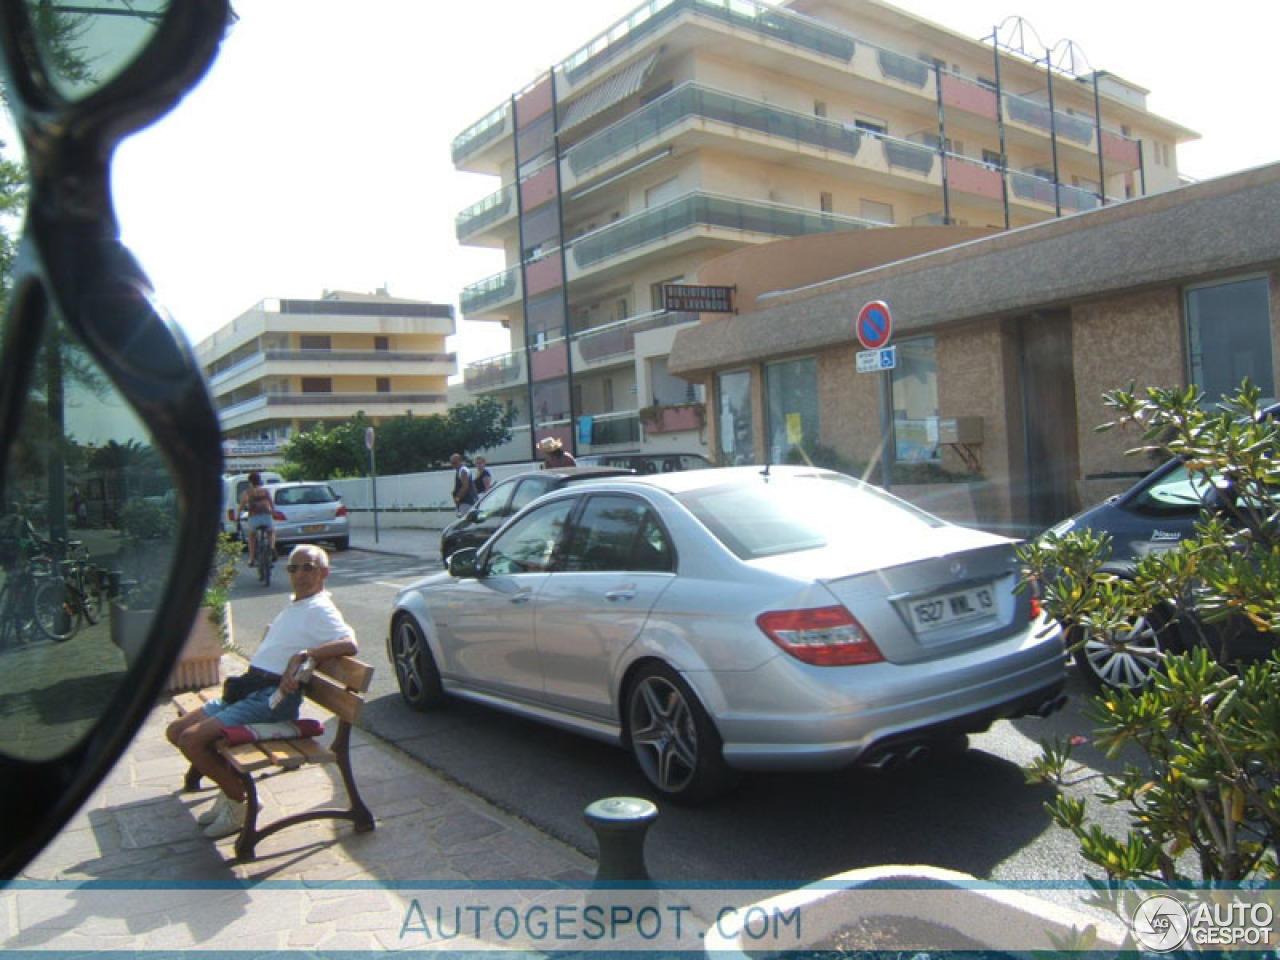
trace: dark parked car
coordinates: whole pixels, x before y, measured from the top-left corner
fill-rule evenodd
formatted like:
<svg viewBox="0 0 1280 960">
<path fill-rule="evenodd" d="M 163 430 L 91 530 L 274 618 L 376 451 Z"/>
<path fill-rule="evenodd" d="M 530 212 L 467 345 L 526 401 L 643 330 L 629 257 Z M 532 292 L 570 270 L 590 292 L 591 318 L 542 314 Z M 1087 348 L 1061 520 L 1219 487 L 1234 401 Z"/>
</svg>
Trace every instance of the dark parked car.
<svg viewBox="0 0 1280 960">
<path fill-rule="evenodd" d="M 1154 470 L 1126 491 L 1055 525 L 1049 532 L 1059 535 L 1085 529 L 1110 535 L 1112 553 L 1106 569 L 1122 577 L 1130 573 L 1135 562 L 1149 554 L 1175 548 L 1181 540 L 1195 535 L 1195 525 L 1206 505 L 1211 507 L 1220 493 L 1200 474 L 1189 471 L 1181 459 L 1173 459 Z M 1158 665 L 1163 652 L 1176 652 L 1195 642 L 1200 631 L 1174 618 L 1171 610 L 1161 608 L 1138 621 L 1125 637 L 1094 635 L 1075 650 L 1075 660 L 1087 679 L 1096 687 L 1135 690 L 1143 688 Z M 1231 656 L 1249 658 L 1269 650 L 1269 644 L 1247 627 L 1232 641 Z M 1269 415 L 1279 408 L 1269 408 Z"/>
<path fill-rule="evenodd" d="M 632 474 L 632 470 L 618 467 L 580 466 L 579 467 L 546 469 L 522 473 L 504 480 L 493 487 L 469 512 L 446 527 L 441 536 L 441 558 L 446 561 L 450 554 L 464 547 L 479 547 L 510 517 L 537 498 L 568 483 Z"/>
</svg>

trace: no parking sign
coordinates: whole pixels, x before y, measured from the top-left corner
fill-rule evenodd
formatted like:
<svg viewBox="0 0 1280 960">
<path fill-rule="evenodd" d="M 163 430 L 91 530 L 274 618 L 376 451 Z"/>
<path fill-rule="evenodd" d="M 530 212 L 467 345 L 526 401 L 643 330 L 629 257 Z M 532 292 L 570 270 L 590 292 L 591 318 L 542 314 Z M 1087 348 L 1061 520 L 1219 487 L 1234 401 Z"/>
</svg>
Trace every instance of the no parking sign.
<svg viewBox="0 0 1280 960">
<path fill-rule="evenodd" d="M 856 323 L 857 335 L 865 350 L 877 350 L 886 345 L 892 334 L 892 318 L 888 304 L 880 300 L 873 300 L 864 305 L 859 312 Z"/>
</svg>

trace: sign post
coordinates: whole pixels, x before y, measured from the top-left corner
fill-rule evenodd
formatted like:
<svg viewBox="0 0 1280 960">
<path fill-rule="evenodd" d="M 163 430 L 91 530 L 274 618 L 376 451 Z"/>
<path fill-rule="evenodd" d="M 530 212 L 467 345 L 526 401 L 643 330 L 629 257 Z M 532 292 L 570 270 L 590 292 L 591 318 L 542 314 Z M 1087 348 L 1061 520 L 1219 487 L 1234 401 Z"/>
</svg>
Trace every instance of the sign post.
<svg viewBox="0 0 1280 960">
<path fill-rule="evenodd" d="M 880 414 L 881 428 L 880 458 L 882 486 L 888 489 L 892 483 L 892 412 L 893 406 L 891 372 L 896 366 L 896 347 L 888 345 L 893 329 L 892 313 L 886 301 L 874 300 L 865 304 L 858 313 L 855 326 L 858 338 L 865 350 L 857 354 L 856 360 L 858 373 L 881 373 L 881 407 Z"/>
<path fill-rule="evenodd" d="M 365 445 L 368 451 L 372 492 L 372 499 L 374 530 L 375 543 L 379 542 L 378 511 L 375 455 L 374 451 L 375 445 L 375 429 L 371 426 L 365 430 Z"/>
</svg>

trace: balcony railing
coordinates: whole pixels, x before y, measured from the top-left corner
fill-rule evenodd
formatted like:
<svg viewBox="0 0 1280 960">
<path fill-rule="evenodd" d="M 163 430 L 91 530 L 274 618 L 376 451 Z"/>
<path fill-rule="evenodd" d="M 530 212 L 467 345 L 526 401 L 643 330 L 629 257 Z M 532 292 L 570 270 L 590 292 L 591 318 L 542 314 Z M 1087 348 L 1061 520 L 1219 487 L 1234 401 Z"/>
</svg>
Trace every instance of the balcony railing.
<svg viewBox="0 0 1280 960">
<path fill-rule="evenodd" d="M 455 232 L 458 240 L 462 242 L 491 225 L 501 221 L 513 213 L 515 192 L 513 185 L 508 185 L 458 214 L 455 220 Z"/>
<path fill-rule="evenodd" d="M 583 431 L 583 421 L 589 420 L 589 442 L 592 447 L 638 443 L 640 439 L 640 426 L 638 413 L 634 411 L 619 413 L 610 413 L 579 416 L 579 430 Z"/>
<path fill-rule="evenodd" d="M 510 110 L 509 102 L 497 107 L 454 139 L 451 153 L 453 162 L 456 166 L 462 158 L 481 149 L 484 145 L 500 137 L 506 131 Z"/>
<path fill-rule="evenodd" d="M 572 244 L 570 251 L 577 266 L 583 268 L 624 252 L 696 226 L 714 227 L 777 236 L 792 236 L 858 229 L 882 225 L 854 218 L 773 204 L 747 202 L 701 193 L 692 194 L 624 219 L 586 235 Z"/>
<path fill-rule="evenodd" d="M 1056 194 L 1053 180 L 1011 170 L 1008 175 L 1010 186 L 1014 195 L 1020 199 L 1031 200 L 1051 206 L 1059 206 L 1074 211 L 1083 211 L 1095 209 L 1101 205 L 1097 195 L 1090 191 L 1059 183 Z"/>
<path fill-rule="evenodd" d="M 782 42 L 846 63 L 853 59 L 855 44 L 850 35 L 802 15 L 750 0 L 651 0 L 571 55 L 558 67 L 570 83 L 576 83 L 637 45 L 663 25 L 686 11 L 755 33 L 765 38 Z"/>
<path fill-rule="evenodd" d="M 287 392 L 281 393 L 258 394 L 252 397 L 235 399 L 221 398 L 216 403 L 218 411 L 223 416 L 238 412 L 238 408 L 255 406 L 262 407 L 341 405 L 349 407 L 375 406 L 382 407 L 391 406 L 403 409 L 416 405 L 441 405 L 447 403 L 447 395 L 431 393 L 318 393 Z"/>
<path fill-rule="evenodd" d="M 878 62 L 882 76 L 909 85 L 922 88 L 926 85 L 933 68 L 926 63 L 880 47 L 877 51 Z"/>
<path fill-rule="evenodd" d="M 464 369 L 464 384 L 468 390 L 474 390 L 498 387 L 507 384 L 516 384 L 524 380 L 525 362 L 524 351 L 517 351 L 471 363 Z"/>
<path fill-rule="evenodd" d="M 574 333 L 573 339 L 583 360 L 589 362 L 634 353 L 636 334 L 679 324 L 697 321 L 697 313 L 666 311 L 655 311 Z"/>
<path fill-rule="evenodd" d="M 520 267 L 516 266 L 464 288 L 460 296 L 460 305 L 464 314 L 475 313 L 499 303 L 506 302 L 521 295 Z"/>
<path fill-rule="evenodd" d="M 721 122 L 787 140 L 845 154 L 850 157 L 856 156 L 861 142 L 861 132 L 839 123 L 770 106 L 761 102 L 738 97 L 690 83 L 682 85 L 576 146 L 566 154 L 569 170 L 577 176 L 655 136 L 664 130 L 692 117 Z"/>
<path fill-rule="evenodd" d="M 211 382 L 215 383 L 223 381 L 252 367 L 268 362 L 305 363 L 315 361 L 335 363 L 364 363 L 371 362 L 385 364 L 402 363 L 443 364 L 456 364 L 456 353 L 434 353 L 410 351 L 346 350 L 325 350 L 270 348 L 234 357 L 233 362 L 228 363 L 226 358 L 211 365 L 206 371 Z"/>
<path fill-rule="evenodd" d="M 1086 145 L 1092 144 L 1095 129 L 1094 121 L 1058 111 L 1051 112 L 1048 106 L 1033 100 L 1013 95 L 1005 95 L 1006 114 L 1011 120 L 1049 132 L 1056 130 L 1056 134 Z"/>
</svg>

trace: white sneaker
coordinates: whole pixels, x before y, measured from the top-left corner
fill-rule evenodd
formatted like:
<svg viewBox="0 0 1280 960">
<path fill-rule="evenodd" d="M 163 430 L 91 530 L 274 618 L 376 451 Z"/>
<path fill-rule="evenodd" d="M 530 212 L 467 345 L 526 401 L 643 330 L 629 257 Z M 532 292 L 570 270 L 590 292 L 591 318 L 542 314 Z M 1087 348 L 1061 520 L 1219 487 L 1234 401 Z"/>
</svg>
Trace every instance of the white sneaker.
<svg viewBox="0 0 1280 960">
<path fill-rule="evenodd" d="M 223 807 L 229 800 L 226 794 L 219 791 L 216 799 L 209 809 L 200 814 L 196 819 L 197 824 L 201 826 L 207 826 L 213 823 L 220 813 Z"/>
<path fill-rule="evenodd" d="M 243 826 L 246 814 L 247 801 L 238 802 L 227 798 L 224 805 L 216 817 L 203 831 L 205 836 L 211 839 L 220 839 L 239 832 Z"/>
</svg>

